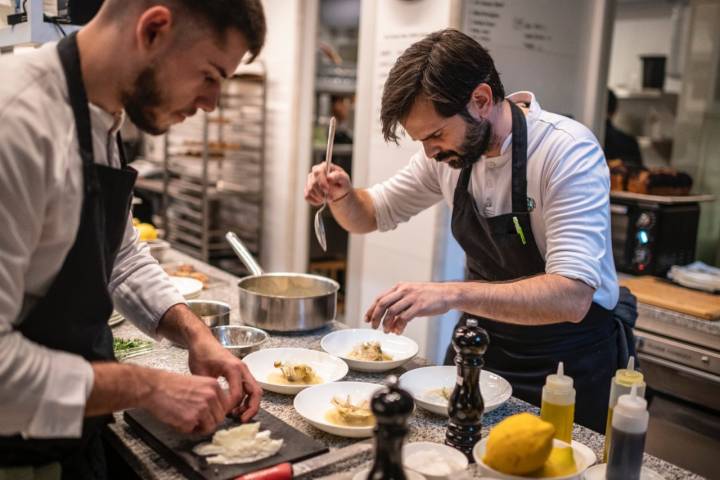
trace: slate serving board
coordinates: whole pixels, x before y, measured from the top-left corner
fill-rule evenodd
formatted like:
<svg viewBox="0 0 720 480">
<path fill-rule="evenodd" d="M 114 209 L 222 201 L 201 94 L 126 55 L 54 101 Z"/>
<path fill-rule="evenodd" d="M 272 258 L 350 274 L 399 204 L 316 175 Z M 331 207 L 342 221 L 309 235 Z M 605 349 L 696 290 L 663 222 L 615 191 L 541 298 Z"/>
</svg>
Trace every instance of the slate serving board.
<svg viewBox="0 0 720 480">
<path fill-rule="evenodd" d="M 288 425 L 276 417 L 260 409 L 254 420 L 260 422 L 261 430 L 270 430 L 272 439 L 282 438 L 284 442 L 279 452 L 273 456 L 253 463 L 233 465 L 210 465 L 201 457 L 192 452 L 192 448 L 202 442 L 209 441 L 212 436 L 188 435 L 177 432 L 153 417 L 145 410 L 135 409 L 124 411 L 124 419 L 137 434 L 142 439 L 182 473 L 191 480 L 229 480 L 239 476 L 286 462 L 294 463 L 329 451 L 326 446 Z M 237 421 L 228 419 L 219 429 L 229 428 L 239 425 Z"/>
</svg>

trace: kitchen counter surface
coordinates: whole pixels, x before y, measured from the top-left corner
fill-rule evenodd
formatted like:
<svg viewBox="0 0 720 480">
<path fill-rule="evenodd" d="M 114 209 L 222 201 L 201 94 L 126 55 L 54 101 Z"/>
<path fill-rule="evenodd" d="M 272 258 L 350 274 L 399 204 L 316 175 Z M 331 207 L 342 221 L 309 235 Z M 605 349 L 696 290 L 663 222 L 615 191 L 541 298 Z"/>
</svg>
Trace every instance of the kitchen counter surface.
<svg viewBox="0 0 720 480">
<path fill-rule="evenodd" d="M 143 479 L 172 480 L 185 478 L 135 435 L 123 419 L 121 413 L 115 413 L 116 422 L 110 425 L 107 437 L 111 444 L 128 463 Z M 225 301 L 232 305 L 231 323 L 239 323 L 237 316 L 237 293 L 235 289 L 236 277 L 172 250 L 165 261 L 190 263 L 198 270 L 211 276 L 210 287 L 201 294 L 201 298 Z M 332 449 L 349 445 L 352 440 L 330 435 L 316 429 L 305 422 L 292 408 L 292 397 L 265 391 L 261 407 L 300 431 L 319 439 Z M 187 373 L 187 352 L 164 341 L 155 344 L 153 351 L 125 360 L 129 363 Z M 421 441 L 444 442 L 446 419 L 417 408 L 410 419 L 409 442 Z M 308 348 L 320 350 L 320 338 L 332 330 L 346 328 L 341 323 L 336 323 L 320 331 L 305 335 L 272 335 L 267 347 L 287 346 Z M 509 415 L 525 411 L 537 412 L 537 408 L 512 397 L 506 404 L 484 417 L 483 437 L 487 434 L 488 428 Z M 351 478 L 353 471 L 368 464 L 371 455 L 366 454 L 318 471 L 313 477 Z M 646 454 L 645 465 L 659 473 L 666 479 L 701 479 L 701 477 Z M 599 456 L 603 453 L 603 436 L 577 425 L 574 432 L 574 438 L 590 447 Z M 123 338 L 147 338 L 127 321 L 113 328 L 115 336 Z M 350 371 L 345 380 L 381 382 L 386 374 L 369 374 Z M 391 372 L 398 375 L 409 369 L 428 364 L 423 359 L 415 359 L 404 367 Z M 476 467 L 471 466 L 468 473 L 470 477 L 480 477 Z"/>
</svg>

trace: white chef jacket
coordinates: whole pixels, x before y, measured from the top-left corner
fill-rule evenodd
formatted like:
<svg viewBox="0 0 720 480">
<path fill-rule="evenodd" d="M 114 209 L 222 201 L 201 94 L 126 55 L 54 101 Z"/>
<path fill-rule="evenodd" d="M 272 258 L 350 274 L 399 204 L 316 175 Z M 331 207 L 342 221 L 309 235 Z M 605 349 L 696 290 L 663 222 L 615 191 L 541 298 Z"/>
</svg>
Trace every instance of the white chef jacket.
<svg viewBox="0 0 720 480">
<path fill-rule="evenodd" d="M 35 304 L 50 288 L 74 242 L 79 226 L 84 193 L 82 168 L 73 113 L 69 101 L 65 77 L 56 48 L 53 42 L 29 54 L 0 57 L 0 435 L 20 434 L 29 438 L 77 437 L 81 435 L 85 405 L 93 383 L 93 372 L 89 363 L 80 356 L 46 348 L 30 341 L 12 328 L 20 324 Z M 156 261 L 150 256 L 148 246 L 137 242 L 137 233 L 129 216 L 122 243 L 111 276 L 109 287 L 116 309 L 147 334 L 155 336 L 159 320 L 169 307 L 184 301 Z M 121 168 L 115 135 L 122 124 L 122 115 L 114 116 L 91 104 L 90 108 L 95 161 L 99 164 Z M 52 328 L 52 318 L 48 318 L 48 328 Z"/>
<path fill-rule="evenodd" d="M 530 213 L 532 231 L 540 253 L 546 262 L 545 272 L 583 281 L 594 289 L 593 301 L 606 309 L 614 309 L 618 299 L 618 286 L 612 251 L 610 228 L 609 193 L 609 172 L 603 151 L 591 131 L 574 120 L 542 110 L 532 92 L 517 92 L 508 97 L 511 101 L 530 104 L 526 115 L 528 135 L 527 193 L 536 206 Z M 422 147 L 410 160 L 409 164 L 388 180 L 369 188 L 376 214 L 379 231 L 387 231 L 443 199 L 452 208 L 454 192 L 460 171 L 426 156 Z M 488 158 L 484 157 L 474 164 L 471 177 L 471 192 L 479 212 L 488 217 L 511 213 L 511 181 L 512 175 L 511 148 L 512 134 L 503 143 L 500 156 Z"/>
</svg>

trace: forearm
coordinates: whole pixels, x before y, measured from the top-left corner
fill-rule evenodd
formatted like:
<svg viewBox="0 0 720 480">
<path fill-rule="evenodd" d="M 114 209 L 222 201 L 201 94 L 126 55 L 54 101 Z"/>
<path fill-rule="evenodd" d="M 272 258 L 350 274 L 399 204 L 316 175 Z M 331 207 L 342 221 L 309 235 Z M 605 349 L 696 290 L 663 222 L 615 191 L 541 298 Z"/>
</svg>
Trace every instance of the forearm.
<svg viewBox="0 0 720 480">
<path fill-rule="evenodd" d="M 377 225 L 374 206 L 369 193 L 364 189 L 353 189 L 344 197 L 329 204 L 331 210 L 336 221 L 346 230 L 351 233 L 368 233 L 377 230 Z"/>
<path fill-rule="evenodd" d="M 453 308 L 475 315 L 507 323 L 522 325 L 543 325 L 567 322 L 579 323 L 585 316 L 591 304 L 594 290 L 583 282 L 552 274 L 545 274 L 505 283 L 462 282 L 457 284 L 456 293 L 452 300 Z"/>
<path fill-rule="evenodd" d="M 159 322 L 158 329 L 159 334 L 175 343 L 183 346 L 187 348 L 193 343 L 202 340 L 213 338 L 210 329 L 184 304 L 176 304 L 167 310 Z"/>
<path fill-rule="evenodd" d="M 154 370 L 134 365 L 111 362 L 95 362 L 91 364 L 94 374 L 93 386 L 85 407 L 85 417 L 109 414 L 115 411 L 142 406 L 145 399 L 149 398 L 152 393 L 152 386 L 155 382 L 151 378 L 159 372 Z"/>
</svg>

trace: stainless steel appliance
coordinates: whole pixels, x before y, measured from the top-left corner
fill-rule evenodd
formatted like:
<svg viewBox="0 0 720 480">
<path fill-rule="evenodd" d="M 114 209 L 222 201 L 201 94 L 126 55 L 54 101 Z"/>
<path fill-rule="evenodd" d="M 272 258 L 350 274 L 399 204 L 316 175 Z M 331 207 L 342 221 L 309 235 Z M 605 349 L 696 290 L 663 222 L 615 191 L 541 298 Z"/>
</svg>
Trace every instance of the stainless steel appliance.
<svg viewBox="0 0 720 480">
<path fill-rule="evenodd" d="M 695 249 L 700 211 L 700 202 L 712 200 L 712 195 L 678 196 L 663 196 L 636 194 L 627 192 L 611 192 L 611 213 L 612 245 L 616 268 L 620 271 L 635 274 L 646 274 L 664 276 L 671 266 L 688 264 L 695 260 Z"/>
</svg>

